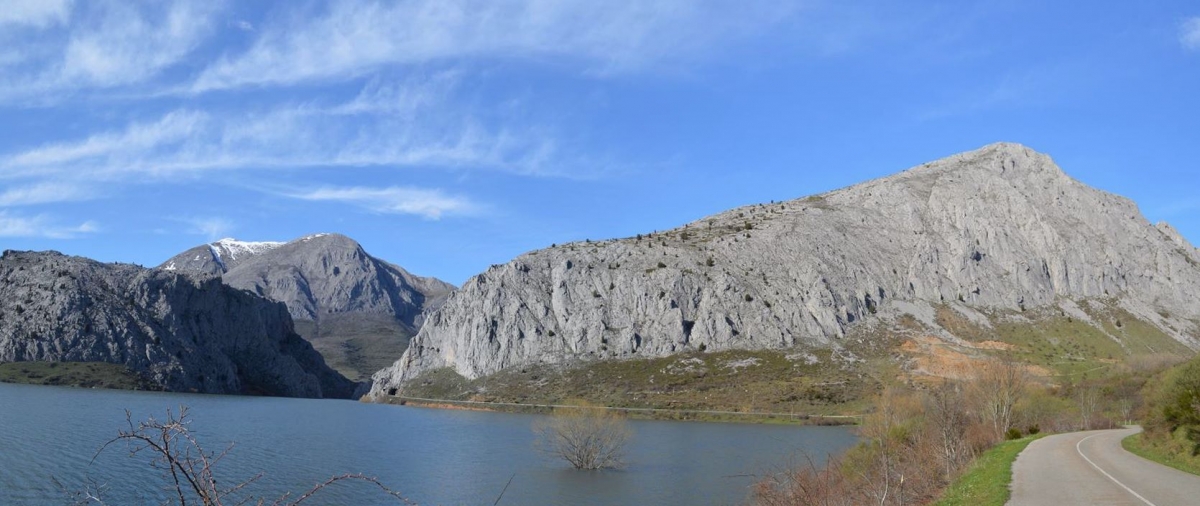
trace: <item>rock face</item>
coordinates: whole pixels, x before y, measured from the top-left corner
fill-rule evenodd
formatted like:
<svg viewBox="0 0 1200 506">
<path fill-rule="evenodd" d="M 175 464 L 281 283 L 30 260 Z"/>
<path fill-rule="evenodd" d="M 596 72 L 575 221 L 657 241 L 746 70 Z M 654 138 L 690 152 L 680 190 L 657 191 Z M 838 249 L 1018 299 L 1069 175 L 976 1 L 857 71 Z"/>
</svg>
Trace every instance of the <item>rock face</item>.
<svg viewBox="0 0 1200 506">
<path fill-rule="evenodd" d="M 123 365 L 164 390 L 232 394 L 240 393 L 302 397 L 350 397 L 356 385 L 326 366 L 320 355 L 295 332 L 285 306 L 224 285 L 213 276 L 179 273 L 120 264 L 106 264 L 52 252 L 5 252 L 0 260 L 0 362 L 33 361 L 103 362 Z"/>
<path fill-rule="evenodd" d="M 800 344 L 835 346 L 857 325 L 915 315 L 926 322 L 933 305 L 945 304 L 971 316 L 981 310 L 1014 312 L 1085 300 L 1103 300 L 1122 308 L 1193 349 L 1200 345 L 1200 309 L 1192 297 L 1200 291 L 1200 253 L 1168 225 L 1151 226 L 1130 200 L 1085 186 L 1062 172 L 1049 157 L 1017 144 L 995 144 L 844 189 L 788 202 L 747 206 L 702 219 L 671 231 L 624 239 L 563 245 L 529 253 L 473 277 L 430 318 L 399 361 L 374 376 L 372 394 L 403 390 L 404 382 L 424 372 L 448 366 L 469 379 L 523 364 L 661 356 L 693 349 L 782 348 Z"/>
<path fill-rule="evenodd" d="M 455 286 L 436 279 L 412 275 L 403 269 L 367 254 L 357 242 L 341 234 L 315 234 L 287 242 L 245 242 L 227 239 L 190 249 L 164 262 L 159 268 L 170 271 L 185 271 L 220 275 L 226 284 L 284 303 L 295 321 L 298 331 L 316 347 L 335 368 L 352 378 L 366 380 L 372 372 L 391 362 L 405 350 L 408 340 L 421 325 L 425 312 L 440 305 Z"/>
</svg>

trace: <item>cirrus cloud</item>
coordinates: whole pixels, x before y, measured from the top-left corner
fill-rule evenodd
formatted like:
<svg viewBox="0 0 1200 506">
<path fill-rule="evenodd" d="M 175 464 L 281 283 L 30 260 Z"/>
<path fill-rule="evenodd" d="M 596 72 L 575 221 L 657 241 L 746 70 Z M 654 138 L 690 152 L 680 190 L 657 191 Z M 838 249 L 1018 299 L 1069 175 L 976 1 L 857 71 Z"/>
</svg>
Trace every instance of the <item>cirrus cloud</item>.
<svg viewBox="0 0 1200 506">
<path fill-rule="evenodd" d="M 26 206 L 51 203 L 90 200 L 97 197 L 96 189 L 77 184 L 46 180 L 28 185 L 8 187 L 0 191 L 0 207 Z"/>
<path fill-rule="evenodd" d="M 25 25 L 37 28 L 45 28 L 50 25 L 66 22 L 70 12 L 71 4 L 70 0 L 8 0 L 0 11 L 0 27 L 6 24 L 17 25 Z"/>
<path fill-rule="evenodd" d="M 388 66 L 406 66 L 475 58 L 566 61 L 589 72 L 603 74 L 650 70 L 677 62 L 701 58 L 734 40 L 772 28 L 796 11 L 796 2 L 659 0 L 651 3 L 635 0 L 588 1 L 492 0 L 416 0 L 388 2 L 369 0 L 347 0 L 331 3 L 314 16 L 290 18 L 260 27 L 261 35 L 245 53 L 229 55 L 208 66 L 191 85 L 194 92 L 254 86 L 294 85 L 301 82 L 349 79 Z"/>
<path fill-rule="evenodd" d="M 480 168 L 525 175 L 569 175 L 557 172 L 559 166 L 585 167 L 584 163 L 563 163 L 557 156 L 557 141 L 543 130 L 512 125 L 492 125 L 454 104 L 446 95 L 458 78 L 441 76 L 389 84 L 369 83 L 353 99 L 327 106 L 310 103 L 283 104 L 260 110 L 246 111 L 175 109 L 153 120 L 132 122 L 123 127 L 96 133 L 80 140 L 54 142 L 0 158 L 0 179 L 61 177 L 80 174 L 96 180 L 126 180 L 138 175 L 160 178 L 193 176 L 214 171 L 380 166 L 413 167 Z"/>
<path fill-rule="evenodd" d="M 1200 16 L 1192 17 L 1184 21 L 1181 26 L 1180 41 L 1185 48 L 1191 50 L 1200 50 Z"/>
<path fill-rule="evenodd" d="M 480 206 L 465 197 L 450 195 L 438 189 L 392 186 L 383 188 L 361 187 L 322 187 L 300 192 L 284 193 L 287 197 L 310 201 L 327 201 L 347 203 L 379 213 L 416 215 L 427 219 L 436 220 L 448 215 L 468 215 L 476 213 Z"/>
<path fill-rule="evenodd" d="M 99 225 L 94 221 L 89 220 L 77 225 L 64 225 L 43 214 L 28 216 L 14 214 L 4 210 L 0 210 L 0 237 L 38 237 L 56 239 L 67 239 L 76 237 L 82 234 L 93 233 L 99 231 Z"/>
</svg>

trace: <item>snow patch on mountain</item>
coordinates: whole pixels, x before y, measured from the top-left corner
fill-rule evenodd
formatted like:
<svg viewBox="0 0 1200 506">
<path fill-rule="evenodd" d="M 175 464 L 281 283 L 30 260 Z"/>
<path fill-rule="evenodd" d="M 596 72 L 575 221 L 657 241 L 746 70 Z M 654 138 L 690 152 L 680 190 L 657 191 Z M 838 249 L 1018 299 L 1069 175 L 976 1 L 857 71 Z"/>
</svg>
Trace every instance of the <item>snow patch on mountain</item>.
<svg viewBox="0 0 1200 506">
<path fill-rule="evenodd" d="M 307 242 L 313 239 L 329 236 L 329 233 L 318 233 L 312 234 L 298 239 L 298 241 L 303 242 Z"/>
<path fill-rule="evenodd" d="M 231 238 L 223 238 L 211 244 L 216 257 L 220 260 L 225 254 L 230 259 L 237 259 L 239 255 L 246 256 L 255 256 L 275 249 L 286 244 L 285 242 L 272 242 L 268 241 L 260 242 L 251 242 L 241 241 Z"/>
</svg>

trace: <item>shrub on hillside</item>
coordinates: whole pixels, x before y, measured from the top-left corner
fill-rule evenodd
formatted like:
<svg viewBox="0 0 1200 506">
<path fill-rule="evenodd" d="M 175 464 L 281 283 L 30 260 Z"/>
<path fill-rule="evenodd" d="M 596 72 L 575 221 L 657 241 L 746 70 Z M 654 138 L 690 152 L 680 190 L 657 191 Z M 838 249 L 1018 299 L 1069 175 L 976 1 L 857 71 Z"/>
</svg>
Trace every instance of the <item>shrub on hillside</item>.
<svg viewBox="0 0 1200 506">
<path fill-rule="evenodd" d="M 963 382 L 951 382 L 919 389 L 888 388 L 875 402 L 875 411 L 864 418 L 860 430 L 862 442 L 839 458 L 831 459 L 824 469 L 817 469 L 813 464 L 762 480 L 753 489 L 753 503 L 761 505 L 904 505 L 929 503 L 962 472 L 975 456 L 1012 434 L 1019 438 L 1022 431 L 1013 428 L 1019 420 L 1026 420 L 1021 410 L 1030 392 L 1041 388 L 1030 384 L 1025 368 L 999 361 L 979 367 L 976 378 Z"/>
<path fill-rule="evenodd" d="M 1147 429 L 1151 436 L 1162 436 L 1180 433 L 1192 444 L 1191 452 L 1193 456 L 1200 454 L 1200 357 L 1168 370 L 1162 377 L 1162 381 L 1152 382 L 1158 386 L 1157 391 L 1151 395 L 1153 401 L 1147 417 Z"/>
</svg>

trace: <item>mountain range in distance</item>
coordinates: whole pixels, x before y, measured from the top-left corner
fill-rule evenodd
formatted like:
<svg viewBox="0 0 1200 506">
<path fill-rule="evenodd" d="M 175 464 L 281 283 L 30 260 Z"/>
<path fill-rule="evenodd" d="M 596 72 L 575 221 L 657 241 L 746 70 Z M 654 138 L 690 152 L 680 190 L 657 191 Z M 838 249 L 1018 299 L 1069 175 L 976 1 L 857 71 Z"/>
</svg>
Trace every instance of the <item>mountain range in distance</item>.
<svg viewBox="0 0 1200 506">
<path fill-rule="evenodd" d="M 355 241 L 341 234 L 320 233 L 306 236 L 287 242 L 247 242 L 225 239 L 191 248 L 169 259 L 159 266 L 161 270 L 201 273 L 219 276 L 225 284 L 285 304 L 294 321 L 297 332 L 311 343 L 336 370 L 356 381 L 366 381 L 371 374 L 394 361 L 406 348 L 408 340 L 421 325 L 424 314 L 440 305 L 455 287 L 438 279 L 413 275 L 402 268 L 370 255 Z"/>
<path fill-rule="evenodd" d="M 370 379 L 370 399 L 385 401 L 400 396 L 526 402 L 576 397 L 652 407 L 726 407 L 747 401 L 761 409 L 808 409 L 844 405 L 876 388 L 881 374 L 951 378 L 967 375 L 973 364 L 996 357 L 1020 361 L 1045 378 L 1074 374 L 1145 355 L 1191 356 L 1200 345 L 1200 308 L 1191 302 L 1200 288 L 1200 252 L 1167 223 L 1149 224 L 1132 201 L 1074 181 L 1047 156 L 1020 145 L 999 143 L 929 163 L 889 176 L 820 195 L 733 209 L 670 230 L 616 240 L 575 242 L 527 253 L 473 277 L 461 287 L 411 273 L 367 253 L 356 241 L 338 234 L 314 234 L 286 242 L 247 242 L 225 239 L 188 249 L 152 270 L 49 253 L 7 252 L 0 262 L 0 362 L 102 362 L 115 364 L 156 388 L 185 391 L 346 397 L 354 383 Z"/>
</svg>

